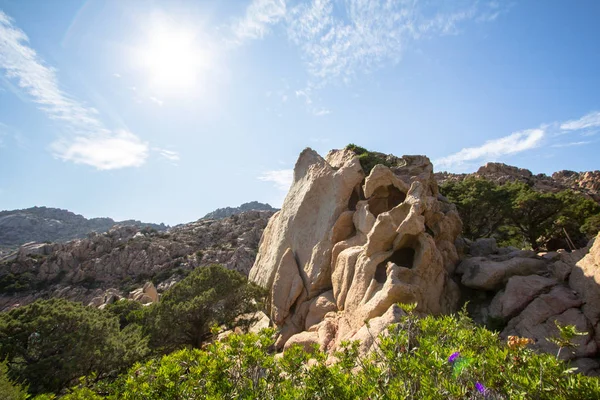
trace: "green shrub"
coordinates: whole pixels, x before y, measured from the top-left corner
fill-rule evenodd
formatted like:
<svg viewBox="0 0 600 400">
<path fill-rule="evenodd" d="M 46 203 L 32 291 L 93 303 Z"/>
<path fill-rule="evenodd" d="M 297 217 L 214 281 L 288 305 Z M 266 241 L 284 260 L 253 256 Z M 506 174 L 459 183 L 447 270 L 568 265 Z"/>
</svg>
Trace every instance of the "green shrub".
<svg viewBox="0 0 600 400">
<path fill-rule="evenodd" d="M 377 153 L 371 152 L 364 148 L 353 144 L 346 145 L 346 149 L 354 152 L 358 157 L 360 161 L 362 169 L 367 176 L 371 171 L 377 164 L 381 164 L 390 167 L 395 166 L 387 161 L 384 155 Z"/>
<path fill-rule="evenodd" d="M 154 305 L 152 310 L 151 345 L 155 348 L 171 351 L 184 346 L 200 347 L 204 342 L 212 336 L 211 329 L 212 325 L 232 325 L 235 318 L 241 314 L 257 310 L 258 306 L 255 300 L 259 300 L 265 295 L 264 290 L 253 284 L 249 283 L 247 279 L 236 271 L 229 270 L 219 265 L 212 265 L 198 268 L 163 294 L 159 303 Z"/>
<path fill-rule="evenodd" d="M 136 364 L 110 387 L 90 386 L 93 390 L 108 399 L 142 400 L 201 399 L 501 399 L 600 399 L 600 379 L 574 374 L 569 366 L 551 355 L 540 355 L 525 347 L 516 339 L 505 345 L 495 333 L 474 325 L 465 313 L 453 316 L 418 318 L 409 312 L 398 324 L 392 325 L 380 339 L 378 347 L 369 356 L 359 356 L 358 343 L 345 343 L 340 351 L 336 353 L 337 362 L 329 366 L 326 354 L 316 349 L 310 355 L 298 347 L 289 348 L 281 358 L 272 354 L 273 330 L 267 330 L 259 334 L 232 335 L 222 341 L 210 344 L 204 349 L 183 349 L 158 359 Z"/>
<path fill-rule="evenodd" d="M 8 376 L 8 368 L 5 361 L 0 362 L 0 398 L 4 400 L 23 400 L 27 399 L 27 390 L 20 385 L 12 381 Z"/>
<path fill-rule="evenodd" d="M 0 357 L 7 360 L 10 378 L 28 382 L 31 393 L 52 392 L 57 393 L 81 376 L 96 373 L 100 376 L 127 367 L 148 353 L 147 340 L 143 336 L 139 326 L 130 325 L 121 332 L 117 318 L 106 312 L 62 299 L 52 299 L 40 301 L 0 314 Z"/>
</svg>

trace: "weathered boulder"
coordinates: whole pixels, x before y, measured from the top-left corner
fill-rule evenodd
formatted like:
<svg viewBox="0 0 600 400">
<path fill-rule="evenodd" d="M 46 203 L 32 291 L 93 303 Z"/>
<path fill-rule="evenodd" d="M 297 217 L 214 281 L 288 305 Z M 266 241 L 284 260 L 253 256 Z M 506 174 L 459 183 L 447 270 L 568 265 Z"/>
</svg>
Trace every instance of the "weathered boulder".
<svg viewBox="0 0 600 400">
<path fill-rule="evenodd" d="M 271 316 L 282 332 L 275 346 L 286 348 L 295 343 L 308 348 L 315 344 L 326 350 L 336 349 L 342 341 L 351 338 L 364 327 L 366 320 L 375 321 L 375 326 L 390 324 L 397 316 L 396 303 L 417 303 L 417 311 L 435 314 L 454 311 L 459 297 L 458 286 L 448 277 L 459 257 L 454 243 L 461 230 L 461 222 L 455 208 L 439 195 L 431 163 L 423 156 L 386 157 L 391 167 L 376 165 L 366 177 L 357 156 L 350 150 L 332 151 L 324 159 L 308 148 L 301 153 L 294 171 L 294 181 L 281 209 L 270 221 L 262 237 L 256 261 L 250 272 L 250 279 L 271 290 Z"/>
<path fill-rule="evenodd" d="M 600 321 L 600 233 L 589 250 L 589 253 L 578 262 L 573 267 L 569 280 L 569 286 L 579 293 L 586 304 L 581 308 L 592 324 L 597 325 Z"/>
<path fill-rule="evenodd" d="M 575 325 L 579 331 L 589 333 L 584 336 L 579 336 L 573 340 L 578 346 L 575 353 L 563 352 L 560 356 L 568 360 L 574 357 L 588 357 L 597 351 L 597 346 L 593 338 L 593 327 L 578 308 L 582 305 L 582 301 L 572 289 L 561 285 L 553 287 L 550 292 L 537 297 L 516 317 L 510 320 L 500 335 L 505 338 L 512 335 L 534 339 L 535 343 L 533 347 L 543 351 L 556 354 L 559 348 L 555 345 L 546 338 L 557 337 L 559 333 L 554 321 L 558 321 L 562 325 Z"/>
<path fill-rule="evenodd" d="M 490 306 L 490 316 L 505 319 L 511 318 L 523 310 L 532 300 L 542 293 L 547 291 L 553 286 L 557 284 L 556 280 L 536 275 L 528 276 L 514 276 L 509 279 L 505 289 L 497 293 Z"/>
<path fill-rule="evenodd" d="M 471 288 L 485 290 L 498 290 L 507 282 L 510 277 L 517 275 L 526 276 L 541 273 L 546 270 L 546 262 L 540 259 L 516 257 L 507 259 L 503 261 L 494 261 L 487 258 L 479 257 L 473 257 L 465 260 L 457 267 L 456 272 L 462 276 L 461 281 L 463 285 Z"/>
<path fill-rule="evenodd" d="M 155 287 L 152 282 L 146 282 L 144 286 L 133 291 L 129 295 L 129 299 L 140 302 L 145 305 L 146 304 L 157 303 L 159 300 L 159 296 L 157 291 Z"/>
<path fill-rule="evenodd" d="M 478 256 L 487 256 L 492 254 L 497 253 L 498 249 L 497 242 L 496 244 L 496 239 L 492 238 L 480 238 L 475 241 L 471 244 L 469 249 L 470 255 L 477 257 Z"/>
</svg>

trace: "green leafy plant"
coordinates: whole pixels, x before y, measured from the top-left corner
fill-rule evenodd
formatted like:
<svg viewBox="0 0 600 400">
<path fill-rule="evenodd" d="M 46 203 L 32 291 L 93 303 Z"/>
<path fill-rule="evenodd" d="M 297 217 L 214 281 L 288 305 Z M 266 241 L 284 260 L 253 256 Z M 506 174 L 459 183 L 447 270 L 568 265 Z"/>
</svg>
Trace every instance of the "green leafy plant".
<svg viewBox="0 0 600 400">
<path fill-rule="evenodd" d="M 529 340 L 514 337 L 508 346 L 494 333 L 473 324 L 464 311 L 457 315 L 421 318 L 408 307 L 403 306 L 406 314 L 399 323 L 391 326 L 376 340 L 374 350 L 367 354 L 361 354 L 358 342 L 344 342 L 332 358 L 318 348 L 308 352 L 298 346 L 291 346 L 281 355 L 273 354 L 274 330 L 239 335 L 233 334 L 202 349 L 188 348 L 142 363 L 137 363 L 110 385 L 93 383 L 75 388 L 71 395 L 91 391 L 102 398 L 134 400 L 165 399 L 357 399 L 567 399 L 600 398 L 600 379 L 570 373 L 569 366 L 551 355 L 535 353 L 526 346 Z M 576 334 L 568 328 L 565 335 Z"/>
<path fill-rule="evenodd" d="M 72 384 L 73 380 L 83 375 L 94 373 L 101 375 L 127 367 L 144 356 L 148 351 L 147 342 L 138 326 L 131 326 L 121 331 L 116 317 L 97 309 L 62 299 L 53 299 L 40 301 L 0 314 L 0 357 L 7 360 L 9 376 L 20 381 L 28 381 L 30 393 L 57 392 Z"/>
</svg>

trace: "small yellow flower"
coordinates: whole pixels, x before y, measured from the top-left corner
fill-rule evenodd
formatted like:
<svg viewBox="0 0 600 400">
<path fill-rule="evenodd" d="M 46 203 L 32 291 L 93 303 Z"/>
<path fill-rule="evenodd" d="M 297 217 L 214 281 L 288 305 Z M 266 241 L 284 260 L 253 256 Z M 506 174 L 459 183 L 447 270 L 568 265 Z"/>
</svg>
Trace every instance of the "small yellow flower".
<svg viewBox="0 0 600 400">
<path fill-rule="evenodd" d="M 516 336 L 508 336 L 508 341 L 507 343 L 509 348 L 514 349 L 524 347 L 529 344 L 533 344 L 535 340 L 528 338 L 523 338 Z"/>
</svg>

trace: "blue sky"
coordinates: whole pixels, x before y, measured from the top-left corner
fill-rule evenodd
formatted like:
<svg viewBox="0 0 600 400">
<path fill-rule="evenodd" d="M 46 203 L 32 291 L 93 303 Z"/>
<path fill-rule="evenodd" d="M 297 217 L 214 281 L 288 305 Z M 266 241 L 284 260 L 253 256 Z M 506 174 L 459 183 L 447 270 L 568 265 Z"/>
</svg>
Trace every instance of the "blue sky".
<svg viewBox="0 0 600 400">
<path fill-rule="evenodd" d="M 435 169 L 469 173 L 488 161 L 501 161 L 544 174 L 564 169 L 598 170 L 600 127 L 600 1 L 399 1 L 335 0 L 295 1 L 273 0 L 232 1 L 0 0 L 0 210 L 42 205 L 65 208 L 89 217 L 100 216 L 175 224 L 195 220 L 213 209 L 256 200 L 279 206 L 285 195 L 297 155 L 307 146 L 322 153 L 354 143 L 373 150 L 396 154 L 425 154 L 434 161 Z"/>
</svg>

